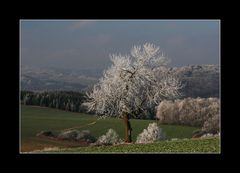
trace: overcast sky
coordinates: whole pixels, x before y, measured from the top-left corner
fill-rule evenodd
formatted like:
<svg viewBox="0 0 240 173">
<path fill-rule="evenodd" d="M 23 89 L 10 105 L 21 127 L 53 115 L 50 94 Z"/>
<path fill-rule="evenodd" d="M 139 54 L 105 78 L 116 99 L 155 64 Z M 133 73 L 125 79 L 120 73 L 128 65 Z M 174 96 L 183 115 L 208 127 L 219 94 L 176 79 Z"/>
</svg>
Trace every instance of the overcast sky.
<svg viewBox="0 0 240 173">
<path fill-rule="evenodd" d="M 220 22 L 217 20 L 169 20 L 120 20 L 113 20 L 109 21 L 103 20 L 56 20 L 58 21 L 48 20 L 43 21 L 37 20 L 21 20 L 20 25 L 20 38 L 21 60 L 22 65 L 37 67 L 53 67 L 77 69 L 82 68 L 99 68 L 104 69 L 110 65 L 109 54 L 118 53 L 127 54 L 133 45 L 139 45 L 148 42 L 153 43 L 159 46 L 168 58 L 172 60 L 171 66 L 182 66 L 190 64 L 219 64 L 219 28 Z"/>
</svg>

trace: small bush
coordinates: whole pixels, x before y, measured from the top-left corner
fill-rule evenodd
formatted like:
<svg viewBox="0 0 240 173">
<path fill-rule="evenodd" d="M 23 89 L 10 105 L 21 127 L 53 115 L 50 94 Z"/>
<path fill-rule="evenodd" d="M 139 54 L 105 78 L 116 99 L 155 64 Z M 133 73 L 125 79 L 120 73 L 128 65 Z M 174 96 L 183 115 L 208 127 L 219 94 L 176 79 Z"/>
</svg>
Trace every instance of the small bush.
<svg viewBox="0 0 240 173">
<path fill-rule="evenodd" d="M 83 140 L 87 142 L 91 142 L 91 143 L 96 141 L 95 137 L 92 136 L 89 130 L 83 130 L 79 133 L 78 134 L 76 138 L 78 140 Z"/>
<path fill-rule="evenodd" d="M 64 140 L 73 140 L 77 141 L 82 140 L 88 142 L 94 142 L 97 140 L 91 135 L 89 130 L 77 131 L 79 130 L 69 130 L 64 132 L 63 132 L 58 135 L 58 138 Z"/>
<path fill-rule="evenodd" d="M 138 135 L 136 143 L 152 143 L 158 140 L 162 140 L 165 139 L 165 135 L 162 131 L 162 129 L 158 127 L 157 123 L 153 123 L 149 124 L 148 128 L 143 130 L 143 132 Z"/>
<path fill-rule="evenodd" d="M 58 136 L 59 139 L 68 140 L 76 140 L 77 137 L 79 132 L 78 130 L 69 130 L 67 131 L 61 132 Z"/>
<path fill-rule="evenodd" d="M 205 122 L 202 128 L 202 131 L 206 133 L 210 133 L 215 134 L 219 132 L 219 125 L 220 121 L 219 118 L 219 114 L 215 114 L 214 116 L 205 121 Z"/>
<path fill-rule="evenodd" d="M 203 135 L 199 138 L 209 138 L 216 137 L 220 137 L 220 133 L 213 134 L 211 133 L 207 133 Z"/>
<path fill-rule="evenodd" d="M 119 136 L 113 129 L 109 129 L 105 135 L 100 136 L 95 144 L 96 145 L 109 145 L 116 144 L 120 142 Z"/>
</svg>

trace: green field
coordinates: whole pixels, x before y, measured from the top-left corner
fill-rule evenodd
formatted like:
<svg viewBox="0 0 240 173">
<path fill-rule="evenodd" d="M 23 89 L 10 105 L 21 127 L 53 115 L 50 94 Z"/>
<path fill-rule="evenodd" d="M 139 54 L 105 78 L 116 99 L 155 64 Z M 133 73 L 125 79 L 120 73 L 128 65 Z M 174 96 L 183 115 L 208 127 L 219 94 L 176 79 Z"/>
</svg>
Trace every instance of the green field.
<svg viewBox="0 0 240 173">
<path fill-rule="evenodd" d="M 56 134 L 60 133 L 64 129 L 75 127 L 80 130 L 89 130 L 93 136 L 98 137 L 106 133 L 109 128 L 112 128 L 119 134 L 120 138 L 124 138 L 124 128 L 123 123 L 121 119 L 109 118 L 102 120 L 97 120 L 98 117 L 91 115 L 80 113 L 67 112 L 65 111 L 55 109 L 39 107 L 27 106 L 21 105 L 20 125 L 21 125 L 21 152 L 31 151 L 48 147 L 59 147 L 61 148 L 72 147 L 75 145 L 60 141 L 52 140 L 44 138 L 36 137 L 37 132 L 49 130 Z M 198 128 L 189 127 L 166 125 L 160 125 L 160 126 L 166 134 L 167 138 L 189 138 L 192 136 L 192 132 Z M 147 128 L 148 124 L 156 121 L 152 120 L 131 120 L 133 130 L 132 133 L 134 142 L 138 134 L 142 132 L 143 129 Z M 74 148 L 77 151 L 81 151 L 88 150 L 88 147 L 82 147 L 78 149 Z M 125 146 L 127 151 L 132 145 L 128 145 L 130 146 Z M 153 151 L 159 151 L 157 146 Z M 156 144 L 157 145 L 162 145 L 162 142 Z M 97 122 L 94 124 L 89 124 L 93 122 Z M 134 144 L 136 145 L 136 149 L 139 145 Z M 148 146 L 155 145 L 155 144 L 152 144 Z M 171 142 L 177 142 L 176 140 Z M 103 146 L 103 151 L 105 151 L 104 148 Z M 111 151 L 111 147 L 109 147 Z"/>
<path fill-rule="evenodd" d="M 49 152 L 60 153 L 58 152 L 75 153 L 77 152 L 82 153 L 160 153 L 158 152 L 165 153 L 220 153 L 220 142 L 219 138 L 211 138 L 207 139 L 194 139 L 196 140 L 190 139 L 183 139 L 175 141 L 161 141 L 156 143 L 148 144 L 131 144 L 127 145 L 125 144 L 113 146 L 106 146 L 92 147 L 94 146 L 86 147 L 81 147 L 64 149 L 57 149 L 52 151 L 48 151 Z M 42 152 L 46 152 L 47 151 L 42 151 Z"/>
</svg>

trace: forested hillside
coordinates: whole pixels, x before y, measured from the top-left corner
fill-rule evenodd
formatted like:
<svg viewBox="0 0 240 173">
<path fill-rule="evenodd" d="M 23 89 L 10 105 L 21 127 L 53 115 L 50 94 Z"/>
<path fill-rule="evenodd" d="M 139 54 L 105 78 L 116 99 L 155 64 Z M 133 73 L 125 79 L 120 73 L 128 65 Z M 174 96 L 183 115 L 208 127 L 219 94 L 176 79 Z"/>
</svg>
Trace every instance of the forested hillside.
<svg viewBox="0 0 240 173">
<path fill-rule="evenodd" d="M 220 70 L 219 65 L 192 65 L 190 66 L 186 66 L 178 68 L 173 68 L 171 69 L 173 73 L 179 76 L 184 86 L 182 90 L 183 96 L 184 98 L 189 97 L 194 97 L 192 98 L 201 97 L 205 98 L 210 97 L 219 97 L 219 88 Z"/>
<path fill-rule="evenodd" d="M 85 99 L 85 94 L 80 92 L 66 91 L 53 91 L 37 92 L 25 91 L 21 91 L 21 100 L 22 104 L 27 105 L 33 105 L 47 107 L 55 108 L 64 110 L 68 111 L 77 112 L 84 112 L 86 111 L 84 107 L 81 105 L 84 101 Z"/>
</svg>

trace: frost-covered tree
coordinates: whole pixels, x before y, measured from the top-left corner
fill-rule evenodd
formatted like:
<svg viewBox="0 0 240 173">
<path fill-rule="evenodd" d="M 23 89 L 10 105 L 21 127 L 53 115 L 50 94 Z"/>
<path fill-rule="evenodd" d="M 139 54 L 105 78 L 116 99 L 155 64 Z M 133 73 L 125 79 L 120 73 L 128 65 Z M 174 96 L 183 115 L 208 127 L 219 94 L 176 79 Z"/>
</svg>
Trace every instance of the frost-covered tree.
<svg viewBox="0 0 240 173">
<path fill-rule="evenodd" d="M 111 55 L 112 66 L 108 70 L 104 71 L 103 77 L 100 79 L 99 83 L 95 85 L 92 92 L 88 94 L 88 101 L 84 104 L 88 107 L 89 111 L 95 111 L 98 115 L 102 115 L 123 118 L 125 125 L 125 142 L 131 142 L 131 128 L 129 120 L 130 117 L 136 118 L 140 116 L 143 116 L 148 108 L 155 106 L 163 99 L 174 99 L 180 95 L 179 90 L 181 88 L 181 84 L 178 78 L 167 73 L 162 73 L 165 75 L 159 75 L 159 71 L 165 72 L 163 67 L 169 63 L 169 59 L 165 57 L 159 47 L 152 44 L 147 43 L 142 46 L 134 46 L 131 50 L 130 55 L 125 55 L 117 54 Z"/>
</svg>

